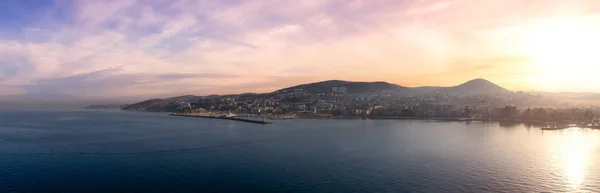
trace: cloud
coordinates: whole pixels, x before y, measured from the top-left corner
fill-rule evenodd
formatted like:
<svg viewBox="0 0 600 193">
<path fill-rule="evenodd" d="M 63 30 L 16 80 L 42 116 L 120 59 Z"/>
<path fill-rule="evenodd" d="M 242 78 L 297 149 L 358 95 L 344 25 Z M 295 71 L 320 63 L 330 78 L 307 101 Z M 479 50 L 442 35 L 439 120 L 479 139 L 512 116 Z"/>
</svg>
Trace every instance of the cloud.
<svg viewBox="0 0 600 193">
<path fill-rule="evenodd" d="M 125 73 L 122 69 L 116 68 L 112 68 L 64 77 L 41 79 L 31 84 L 24 87 L 32 94 L 60 94 L 86 96 L 100 96 L 108 94 L 112 96 L 130 96 L 133 94 L 143 95 L 160 94 L 167 94 L 177 92 L 181 92 L 182 90 L 203 88 L 205 86 L 199 85 L 195 85 L 184 81 L 188 80 L 205 81 L 218 81 L 222 79 L 234 78 L 236 75 L 226 74 L 206 73 L 202 74 L 166 73 L 144 74 L 137 74 Z"/>
<path fill-rule="evenodd" d="M 8 83 L 13 92 L 50 93 L 64 92 L 76 95 L 95 95 L 108 96 L 189 93 L 200 94 L 267 91 L 274 90 L 278 87 L 311 80 L 342 79 L 373 81 L 389 81 L 401 84 L 439 84 L 468 77 L 496 76 L 501 82 L 503 76 L 525 80 L 527 75 L 516 75 L 513 65 L 501 65 L 497 58 L 521 58 L 527 50 L 515 29 L 535 23 L 538 19 L 559 15 L 589 18 L 592 11 L 600 8 L 600 3 L 582 0 L 571 1 L 549 0 L 520 1 L 414 0 L 405 1 L 387 0 L 304 0 L 291 2 L 286 0 L 211 1 L 181 0 L 174 1 L 108 0 L 58 1 L 44 9 L 35 9 L 36 14 L 21 12 L 16 14 L 34 16 L 41 21 L 19 27 L 8 34 L 0 32 L 0 89 L 8 90 Z M 415 77 L 429 76 L 436 73 L 427 81 L 415 82 Z M 465 69 L 460 73 L 445 73 L 451 69 Z M 293 77 L 289 79 L 280 78 L 273 82 L 271 77 Z M 490 69 L 478 68 L 489 65 Z"/>
</svg>

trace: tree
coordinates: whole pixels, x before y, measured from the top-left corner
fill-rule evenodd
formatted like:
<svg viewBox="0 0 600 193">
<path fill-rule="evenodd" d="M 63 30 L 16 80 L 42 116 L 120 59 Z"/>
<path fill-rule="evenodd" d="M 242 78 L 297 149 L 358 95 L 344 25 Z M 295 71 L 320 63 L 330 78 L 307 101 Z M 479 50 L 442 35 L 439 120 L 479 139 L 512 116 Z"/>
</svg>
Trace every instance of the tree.
<svg viewBox="0 0 600 193">
<path fill-rule="evenodd" d="M 521 116 L 521 117 L 525 119 L 529 119 L 532 118 L 532 110 L 530 108 L 526 108 L 528 109 L 524 110 Z"/>
<path fill-rule="evenodd" d="M 342 111 L 338 109 L 335 109 L 331 111 L 331 114 L 334 116 L 338 116 L 342 115 Z"/>
<path fill-rule="evenodd" d="M 546 110 L 542 108 L 536 108 L 535 110 L 534 108 L 533 114 L 533 118 L 537 120 L 547 120 L 548 118 L 548 114 Z"/>
</svg>

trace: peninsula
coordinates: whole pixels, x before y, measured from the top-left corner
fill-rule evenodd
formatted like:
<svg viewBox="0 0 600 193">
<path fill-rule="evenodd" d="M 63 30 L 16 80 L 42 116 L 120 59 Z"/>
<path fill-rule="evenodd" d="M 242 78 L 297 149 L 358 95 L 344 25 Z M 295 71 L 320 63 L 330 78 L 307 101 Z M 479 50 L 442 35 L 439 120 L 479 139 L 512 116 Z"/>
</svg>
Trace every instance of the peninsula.
<svg viewBox="0 0 600 193">
<path fill-rule="evenodd" d="M 456 86 L 448 87 L 406 87 L 385 82 L 357 82 L 334 80 L 305 84 L 282 89 L 269 93 L 254 94 L 216 95 L 202 96 L 188 95 L 162 99 L 152 99 L 124 106 L 121 110 L 157 112 L 170 112 L 179 114 L 217 117 L 232 113 L 239 117 L 257 117 L 273 119 L 323 118 L 416 119 L 457 120 L 495 120 L 537 123 L 547 127 L 557 128 L 572 125 L 587 127 L 599 127 L 600 107 L 575 103 L 571 101 L 538 93 L 518 92 L 511 91 L 484 79 L 475 79 Z M 595 98 L 600 99 L 599 95 L 590 95 Z"/>
</svg>

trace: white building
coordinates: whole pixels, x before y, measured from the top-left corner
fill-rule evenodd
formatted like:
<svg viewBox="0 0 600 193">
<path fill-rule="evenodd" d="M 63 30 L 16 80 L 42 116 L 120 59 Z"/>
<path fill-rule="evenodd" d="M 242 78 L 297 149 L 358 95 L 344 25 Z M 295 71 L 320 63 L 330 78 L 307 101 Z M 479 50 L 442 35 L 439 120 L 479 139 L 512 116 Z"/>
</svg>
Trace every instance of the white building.
<svg viewBox="0 0 600 193">
<path fill-rule="evenodd" d="M 180 102 L 179 104 L 179 108 L 182 109 L 191 108 L 191 104 L 188 102 Z"/>
</svg>

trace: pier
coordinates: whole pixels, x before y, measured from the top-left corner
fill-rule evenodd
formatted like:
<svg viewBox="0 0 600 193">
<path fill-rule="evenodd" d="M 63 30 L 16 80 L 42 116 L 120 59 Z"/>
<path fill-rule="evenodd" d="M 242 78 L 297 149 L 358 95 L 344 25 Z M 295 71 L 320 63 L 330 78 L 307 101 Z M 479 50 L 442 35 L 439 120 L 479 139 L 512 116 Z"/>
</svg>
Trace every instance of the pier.
<svg viewBox="0 0 600 193">
<path fill-rule="evenodd" d="M 540 129 L 543 130 L 561 130 L 573 128 L 591 129 L 600 129 L 600 126 L 583 126 L 571 125 L 567 125 L 569 126 L 564 126 L 548 127 L 544 127 Z"/>
<path fill-rule="evenodd" d="M 236 117 L 220 116 L 211 116 L 201 115 L 197 115 L 179 114 L 173 113 L 168 115 L 173 116 L 188 117 L 201 118 L 218 119 L 229 120 L 238 121 L 251 123 L 260 124 L 272 124 L 272 122 L 271 121 L 263 120 L 257 120 L 241 118 Z"/>
</svg>

